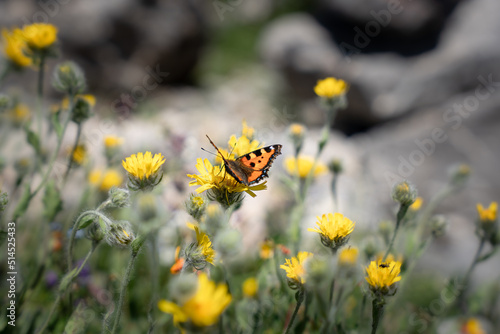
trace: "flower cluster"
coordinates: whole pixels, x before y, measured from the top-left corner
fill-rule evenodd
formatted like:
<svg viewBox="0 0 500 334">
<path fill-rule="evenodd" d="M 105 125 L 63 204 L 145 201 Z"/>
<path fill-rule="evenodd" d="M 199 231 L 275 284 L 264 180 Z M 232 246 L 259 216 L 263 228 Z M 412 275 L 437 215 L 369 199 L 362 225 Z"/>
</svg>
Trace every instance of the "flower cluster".
<svg viewBox="0 0 500 334">
<path fill-rule="evenodd" d="M 41 54 L 50 54 L 51 48 L 57 41 L 57 36 L 58 30 L 54 25 L 43 23 L 34 23 L 29 25 L 25 25 L 22 29 L 17 28 L 10 31 L 6 29 L 2 29 L 2 33 L 4 48 L 4 54 L 17 69 L 32 65 L 32 64 L 40 61 Z"/>
</svg>

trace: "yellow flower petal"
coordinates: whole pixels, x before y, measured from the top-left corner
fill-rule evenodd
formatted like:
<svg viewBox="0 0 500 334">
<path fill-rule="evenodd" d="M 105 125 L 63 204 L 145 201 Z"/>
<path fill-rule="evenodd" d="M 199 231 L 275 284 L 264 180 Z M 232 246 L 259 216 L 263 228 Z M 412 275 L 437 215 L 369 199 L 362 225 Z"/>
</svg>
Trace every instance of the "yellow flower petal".
<svg viewBox="0 0 500 334">
<path fill-rule="evenodd" d="M 318 81 L 316 86 L 314 88 L 315 93 L 320 97 L 331 98 L 346 94 L 348 89 L 348 85 L 345 81 L 331 77 Z"/>
</svg>

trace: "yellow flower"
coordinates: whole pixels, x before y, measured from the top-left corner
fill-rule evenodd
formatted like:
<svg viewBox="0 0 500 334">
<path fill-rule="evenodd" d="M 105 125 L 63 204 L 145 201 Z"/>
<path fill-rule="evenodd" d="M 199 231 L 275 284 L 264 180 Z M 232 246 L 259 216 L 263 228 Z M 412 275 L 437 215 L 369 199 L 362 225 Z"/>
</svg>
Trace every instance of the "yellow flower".
<svg viewBox="0 0 500 334">
<path fill-rule="evenodd" d="M 423 201 L 422 197 L 417 197 L 413 203 L 409 208 L 412 211 L 418 211 L 421 207 L 423 203 Z"/>
<path fill-rule="evenodd" d="M 86 145 L 80 144 L 76 146 L 76 148 L 73 153 L 72 156 L 73 161 L 80 165 L 82 165 L 85 161 L 87 157 L 87 150 L 85 146 Z"/>
<path fill-rule="evenodd" d="M 238 182 L 230 176 L 225 174 L 222 166 L 212 166 L 208 159 L 204 159 L 198 158 L 197 161 L 196 168 L 200 174 L 199 175 L 189 174 L 187 176 L 193 179 L 189 184 L 191 186 L 199 185 L 200 187 L 195 190 L 199 194 L 207 190 L 213 190 L 221 192 L 225 195 L 232 193 L 240 193 L 244 191 L 254 198 L 257 195 L 252 191 L 267 190 L 266 182 L 257 185 L 247 186 Z"/>
<path fill-rule="evenodd" d="M 285 265 L 280 265 L 280 268 L 286 271 L 287 277 L 288 277 L 290 286 L 294 288 L 298 287 L 306 282 L 306 277 L 305 279 L 306 273 L 304 267 L 306 260 L 314 254 L 307 252 L 299 252 L 297 256 L 290 259 L 286 259 Z"/>
<path fill-rule="evenodd" d="M 95 170 L 91 171 L 88 177 L 88 180 L 92 185 L 97 186 L 99 185 L 102 178 L 102 171 L 98 169 L 93 169 Z"/>
<path fill-rule="evenodd" d="M 116 187 L 120 186 L 123 182 L 123 176 L 115 169 L 108 169 L 104 174 L 101 170 L 95 169 L 89 175 L 89 181 L 93 186 L 98 186 L 101 191 L 106 191 L 106 192 L 114 186 Z"/>
<path fill-rule="evenodd" d="M 488 208 L 484 208 L 481 204 L 477 203 L 477 209 L 480 221 L 483 222 L 494 222 L 497 218 L 497 212 L 498 206 L 497 202 L 491 202 Z"/>
<path fill-rule="evenodd" d="M 54 26 L 50 24 L 42 23 L 32 23 L 34 24 L 24 26 L 22 31 L 22 35 L 26 42 L 29 48 L 36 50 L 45 49 L 53 45 L 57 40 L 57 35 L 58 29 Z"/>
<path fill-rule="evenodd" d="M 244 281 L 242 285 L 243 295 L 247 297 L 251 298 L 255 297 L 258 291 L 258 283 L 256 279 L 257 278 L 251 277 Z"/>
<path fill-rule="evenodd" d="M 327 247 L 336 250 L 347 242 L 349 236 L 354 229 L 355 223 L 346 217 L 339 213 L 334 214 L 330 213 L 328 215 L 323 213 L 322 217 L 317 217 L 318 221 L 317 224 L 319 228 L 308 228 L 308 231 L 316 232 L 320 234 L 322 243 Z"/>
<path fill-rule="evenodd" d="M 194 229 L 195 229 L 198 248 L 201 252 L 201 253 L 204 257 L 206 262 L 211 263 L 213 266 L 214 262 L 215 254 L 216 254 L 213 248 L 212 247 L 212 243 L 209 238 L 208 235 L 201 231 L 198 227 L 199 226 L 194 225 Z"/>
<path fill-rule="evenodd" d="M 268 259 L 274 256 L 274 242 L 271 240 L 266 240 L 261 244 L 260 251 L 260 257 L 263 259 Z"/>
<path fill-rule="evenodd" d="M 486 334 L 486 332 L 482 327 L 480 321 L 475 318 L 469 318 L 463 325 L 461 331 L 462 334 Z"/>
<path fill-rule="evenodd" d="M 115 136 L 109 135 L 107 136 L 105 136 L 104 141 L 105 147 L 108 148 L 114 148 L 119 146 L 122 145 L 123 141 L 123 138 Z"/>
<path fill-rule="evenodd" d="M 193 196 L 192 199 L 193 204 L 194 204 L 198 207 L 199 207 L 203 206 L 204 202 L 203 198 L 200 196 Z"/>
<path fill-rule="evenodd" d="M 177 325 L 181 322 L 186 322 L 190 320 L 195 326 L 202 327 L 210 326 L 216 323 L 219 317 L 230 303 L 232 299 L 225 284 L 217 284 L 209 279 L 205 273 L 201 273 L 198 277 L 198 287 L 193 296 L 182 305 L 178 305 L 172 302 L 164 300 L 160 300 L 157 305 L 162 312 L 173 314 L 174 324 Z"/>
<path fill-rule="evenodd" d="M 348 266 L 352 266 L 356 264 L 358 258 L 359 252 L 357 248 L 347 248 L 340 251 L 339 258 L 339 262 L 341 265 Z"/>
<path fill-rule="evenodd" d="M 221 153 L 225 159 L 234 159 L 241 156 L 258 149 L 263 145 L 257 140 L 252 140 L 248 137 L 244 135 L 238 138 L 233 134 L 228 142 L 229 151 L 224 149 L 219 149 Z M 222 159 L 218 154 L 215 161 L 218 163 L 222 163 Z"/>
<path fill-rule="evenodd" d="M 291 123 L 289 130 L 291 135 L 294 136 L 303 136 L 305 132 L 305 127 L 301 124 L 297 123 L 293 123 L 292 125 Z"/>
<path fill-rule="evenodd" d="M 100 189 L 104 191 L 108 191 L 110 189 L 114 186 L 118 187 L 119 186 L 123 183 L 123 176 L 115 169 L 109 169 L 105 173 L 100 185 Z"/>
<path fill-rule="evenodd" d="M 317 84 L 314 88 L 315 93 L 320 97 L 331 98 L 346 94 L 348 89 L 348 85 L 345 81 L 331 77 L 322 80 L 318 80 Z"/>
<path fill-rule="evenodd" d="M 10 32 L 6 29 L 2 29 L 3 45 L 3 50 L 6 56 L 12 63 L 18 67 L 23 67 L 30 66 L 32 63 L 32 59 L 25 54 L 26 50 L 26 44 L 19 29 L 14 29 L 16 30 Z"/>
<path fill-rule="evenodd" d="M 76 96 L 75 94 L 74 100 L 81 99 L 88 103 L 88 104 L 90 107 L 94 107 L 96 103 L 96 99 L 94 95 L 88 94 L 77 94 Z M 67 110 L 69 109 L 69 101 L 68 97 L 64 97 L 64 98 L 61 103 L 61 105 L 62 109 Z"/>
<path fill-rule="evenodd" d="M 20 124 L 29 119 L 31 114 L 29 109 L 26 105 L 21 103 L 17 103 L 14 107 L 8 114 L 8 116 L 14 123 L 19 124 Z"/>
<path fill-rule="evenodd" d="M 245 137 L 251 139 L 254 137 L 255 130 L 253 127 L 249 127 L 247 124 L 246 120 L 243 120 L 242 123 L 242 130 L 241 135 Z"/>
<path fill-rule="evenodd" d="M 288 173 L 289 174 L 294 176 L 298 176 L 303 179 L 307 177 L 313 168 L 314 161 L 313 157 L 299 156 L 298 161 L 293 157 L 289 157 L 285 159 L 284 166 Z M 313 176 L 318 176 L 325 173 L 327 170 L 327 166 L 322 163 L 318 161 L 315 166 Z M 298 164 L 298 170 L 296 169 Z"/>
<path fill-rule="evenodd" d="M 367 276 L 365 278 L 373 292 L 384 294 L 388 294 L 390 289 L 393 285 L 395 283 L 401 280 L 400 273 L 402 263 L 398 261 L 380 262 L 371 261 L 370 265 L 366 269 Z"/>
<path fill-rule="evenodd" d="M 403 263 L 403 256 L 401 255 L 397 256 L 397 258 L 391 253 L 389 253 L 386 258 L 384 262 L 387 263 L 395 261 Z M 378 264 L 382 263 L 383 258 L 385 254 L 385 252 L 381 252 L 376 255 L 376 259 L 375 259 Z"/>
<path fill-rule="evenodd" d="M 161 166 L 165 161 L 165 158 L 160 153 L 153 156 L 151 152 L 147 151 L 144 155 L 142 152 L 137 153 L 137 155 L 134 154 L 122 161 L 122 165 L 126 171 L 136 178 L 141 179 L 149 178 L 149 177 L 158 172 Z"/>
</svg>

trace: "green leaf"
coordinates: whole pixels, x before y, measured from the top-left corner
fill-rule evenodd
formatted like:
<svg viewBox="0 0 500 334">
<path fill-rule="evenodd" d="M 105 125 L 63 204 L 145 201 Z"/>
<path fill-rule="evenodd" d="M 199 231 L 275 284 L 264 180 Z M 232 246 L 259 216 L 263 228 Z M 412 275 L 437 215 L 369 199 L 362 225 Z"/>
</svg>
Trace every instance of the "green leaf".
<svg viewBox="0 0 500 334">
<path fill-rule="evenodd" d="M 78 227 L 78 230 L 85 228 L 90 225 L 94 221 L 96 217 L 92 214 L 88 214 L 88 215 L 81 219 L 81 222 Z"/>
<path fill-rule="evenodd" d="M 61 138 L 63 131 L 63 127 L 61 124 L 59 117 L 59 113 L 53 113 L 51 119 L 52 124 L 57 135 L 58 139 L 62 139 Z"/>
<path fill-rule="evenodd" d="M 63 203 L 61 198 L 60 191 L 56 188 L 55 184 L 56 183 L 52 180 L 47 183 L 43 199 L 44 209 L 43 215 L 50 221 L 53 221 L 55 217 L 63 208 Z"/>
<path fill-rule="evenodd" d="M 33 147 L 35 151 L 38 156 L 41 156 L 41 151 L 40 140 L 37 134 L 31 130 L 27 128 L 25 128 L 25 129 L 27 136 L 27 142 Z"/>
<path fill-rule="evenodd" d="M 28 207 L 31 200 L 31 194 L 30 185 L 26 184 L 24 188 L 24 191 L 14 212 L 13 216 L 13 220 L 15 221 L 25 213 Z"/>
<path fill-rule="evenodd" d="M 71 283 L 73 279 L 76 275 L 78 269 L 79 268 L 75 267 L 68 273 L 63 277 L 60 283 L 59 288 L 59 293 L 63 294 Z"/>
<path fill-rule="evenodd" d="M 80 302 L 77 307 L 72 314 L 65 327 L 64 333 L 71 334 L 77 334 L 84 333 L 88 324 L 86 320 L 86 313 L 88 312 L 86 307 L 85 307 L 83 302 Z"/>
</svg>

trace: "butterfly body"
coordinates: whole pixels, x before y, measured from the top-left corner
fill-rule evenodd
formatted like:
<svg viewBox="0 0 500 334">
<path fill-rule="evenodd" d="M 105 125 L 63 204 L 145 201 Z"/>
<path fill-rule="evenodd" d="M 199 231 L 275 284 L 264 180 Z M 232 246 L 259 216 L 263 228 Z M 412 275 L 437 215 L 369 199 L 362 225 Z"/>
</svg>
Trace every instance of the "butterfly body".
<svg viewBox="0 0 500 334">
<path fill-rule="evenodd" d="M 227 159 L 222 155 L 217 146 L 213 143 L 211 139 L 207 136 L 210 142 L 215 148 L 220 155 L 224 162 L 225 170 L 238 182 L 248 186 L 259 182 L 268 176 L 268 172 L 274 160 L 281 152 L 282 145 L 278 144 L 269 146 L 255 150 L 239 157 L 234 159 Z"/>
</svg>

